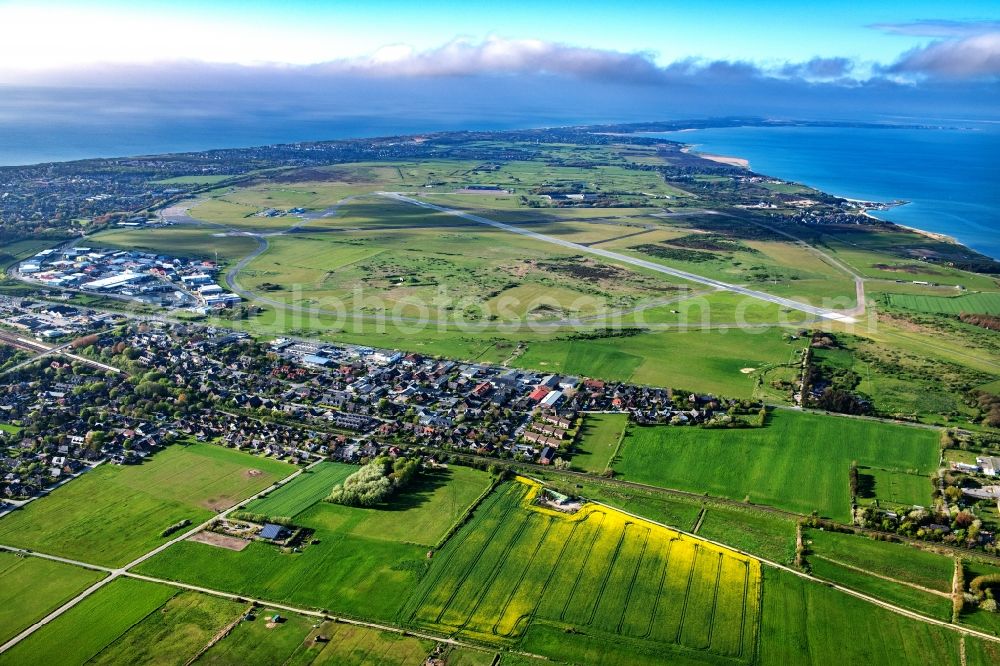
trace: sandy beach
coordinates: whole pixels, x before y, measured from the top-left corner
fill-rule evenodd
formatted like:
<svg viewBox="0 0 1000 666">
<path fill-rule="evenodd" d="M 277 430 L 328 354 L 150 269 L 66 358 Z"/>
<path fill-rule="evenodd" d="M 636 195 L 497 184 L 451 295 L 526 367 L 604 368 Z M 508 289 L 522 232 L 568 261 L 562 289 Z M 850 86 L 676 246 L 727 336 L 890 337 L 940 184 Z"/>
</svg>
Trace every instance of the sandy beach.
<svg viewBox="0 0 1000 666">
<path fill-rule="evenodd" d="M 749 168 L 749 160 L 744 158 L 704 153 L 692 151 L 691 147 L 687 146 L 681 149 L 681 152 L 692 153 L 700 157 L 708 160 L 743 168 Z"/>
</svg>

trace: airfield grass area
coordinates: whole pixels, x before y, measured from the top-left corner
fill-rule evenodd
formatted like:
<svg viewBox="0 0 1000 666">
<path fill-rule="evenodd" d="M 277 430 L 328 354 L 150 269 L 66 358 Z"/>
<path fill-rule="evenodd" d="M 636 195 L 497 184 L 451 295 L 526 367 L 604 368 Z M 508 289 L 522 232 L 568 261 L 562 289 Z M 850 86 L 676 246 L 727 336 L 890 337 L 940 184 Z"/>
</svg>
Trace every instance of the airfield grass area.
<svg viewBox="0 0 1000 666">
<path fill-rule="evenodd" d="M 290 553 L 258 541 L 238 552 L 190 541 L 182 541 L 139 566 L 138 570 L 150 575 L 283 602 L 360 617 L 389 620 L 428 566 L 427 551 L 489 486 L 489 475 L 471 468 L 451 467 L 422 475 L 413 487 L 397 495 L 382 508 L 356 508 L 319 502 L 295 515 L 295 524 L 314 530 L 311 538 L 319 542 L 307 544 L 300 553 Z M 293 481 L 267 500 L 284 501 L 280 493 L 298 493 Z"/>
<path fill-rule="evenodd" d="M 616 450 L 623 436 L 628 423 L 628 416 L 624 414 L 586 414 L 584 418 L 575 446 L 575 451 L 572 458 L 572 465 L 574 469 L 600 474 L 607 469 Z"/>
<path fill-rule="evenodd" d="M 5 642 L 89 586 L 104 577 L 105 573 L 35 557 L 27 557 L 8 552 L 0 551 L 0 644 Z"/>
<path fill-rule="evenodd" d="M 557 659 L 577 660 L 577 632 L 603 644 L 602 650 L 617 663 L 628 663 L 631 654 L 666 654 L 689 649 L 748 663 L 754 655 L 759 604 L 760 565 L 756 560 L 600 505 L 588 504 L 571 516 L 531 504 L 540 486 L 525 479 L 499 487 L 477 510 L 467 525 L 436 555 L 429 571 L 400 613 L 401 620 L 426 629 L 501 644 L 515 644 L 524 637 L 524 648 Z M 557 642 L 539 641 L 533 633 L 539 627 L 555 628 L 562 638 Z"/>
<path fill-rule="evenodd" d="M 924 313 L 947 314 L 973 313 L 978 314 L 1000 315 L 1000 293 L 994 292 L 988 292 L 949 297 L 939 296 L 929 296 L 905 294 L 887 294 L 887 301 L 891 306 Z"/>
<path fill-rule="evenodd" d="M 114 229 L 94 235 L 88 239 L 88 243 L 97 247 L 131 249 L 177 257 L 205 259 L 214 261 L 217 257 L 221 263 L 234 262 L 253 251 L 257 246 L 257 241 L 247 236 L 239 236 L 227 235 L 217 228 L 203 227 L 175 227 L 148 229 Z"/>
<path fill-rule="evenodd" d="M 804 514 L 817 510 L 822 515 L 845 521 L 849 521 L 850 505 L 848 475 L 851 462 L 930 475 L 936 468 L 938 460 L 938 434 L 932 431 L 883 423 L 777 410 L 771 414 L 765 427 L 740 429 L 705 429 L 693 427 L 654 426 L 632 428 L 624 440 L 619 460 L 612 468 L 627 480 L 771 505 Z"/>
<path fill-rule="evenodd" d="M 162 531 L 185 518 L 197 524 L 296 470 L 291 465 L 208 444 L 175 444 L 155 454 L 139 465 L 118 466 L 103 464 L 51 493 L 0 519 L 0 543 L 109 566 L 124 564 L 163 543 Z"/>
</svg>

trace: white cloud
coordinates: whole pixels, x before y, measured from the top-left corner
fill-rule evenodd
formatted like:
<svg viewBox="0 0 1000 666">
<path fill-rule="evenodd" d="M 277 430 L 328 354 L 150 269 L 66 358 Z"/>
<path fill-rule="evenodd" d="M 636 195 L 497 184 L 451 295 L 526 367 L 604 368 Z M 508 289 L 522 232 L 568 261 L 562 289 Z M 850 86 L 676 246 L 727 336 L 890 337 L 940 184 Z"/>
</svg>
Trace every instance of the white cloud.
<svg viewBox="0 0 1000 666">
<path fill-rule="evenodd" d="M 1000 77 L 1000 31 L 999 31 L 934 42 L 926 46 L 916 48 L 902 55 L 898 61 L 890 67 L 889 71 L 896 73 L 921 74 L 935 77 L 956 79 L 965 78 L 987 78 Z"/>
</svg>

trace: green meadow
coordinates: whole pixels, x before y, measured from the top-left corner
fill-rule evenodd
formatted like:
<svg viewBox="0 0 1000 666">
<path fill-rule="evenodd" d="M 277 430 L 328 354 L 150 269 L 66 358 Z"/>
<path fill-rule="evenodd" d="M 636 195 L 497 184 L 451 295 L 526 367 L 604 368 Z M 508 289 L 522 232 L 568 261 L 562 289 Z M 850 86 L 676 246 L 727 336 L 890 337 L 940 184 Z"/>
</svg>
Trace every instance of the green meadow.
<svg viewBox="0 0 1000 666">
<path fill-rule="evenodd" d="M 929 475 L 936 469 L 938 458 L 938 434 L 932 431 L 869 421 L 776 409 L 763 428 L 727 429 L 704 429 L 696 427 L 658 426 L 632 428 L 624 440 L 619 461 L 612 466 L 615 472 L 627 480 L 771 505 L 804 514 L 817 510 L 822 515 L 845 521 L 849 519 L 850 502 L 848 476 L 851 462 Z"/>
<path fill-rule="evenodd" d="M 103 464 L 51 493 L 0 519 L 0 542 L 93 563 L 111 566 L 124 564 L 165 542 L 160 532 L 185 518 L 196 525 L 295 471 L 294 466 L 210 444 L 175 445 L 156 453 L 139 465 L 118 466 Z"/>
<path fill-rule="evenodd" d="M 396 496 L 385 507 L 357 508 L 319 502 L 295 515 L 296 524 L 314 530 L 311 541 L 300 553 L 286 553 L 269 544 L 255 542 L 238 552 L 196 542 L 182 541 L 139 566 L 138 570 L 146 574 L 209 587 L 353 616 L 388 620 L 428 566 L 427 549 L 438 541 L 474 500 L 488 488 L 490 478 L 484 472 L 462 467 L 452 467 L 422 475 L 413 488 Z M 264 501 L 285 501 L 281 493 L 298 494 L 295 480 Z"/>
<path fill-rule="evenodd" d="M 5 642 L 103 577 L 104 573 L 40 558 L 0 551 L 0 643 Z"/>
</svg>

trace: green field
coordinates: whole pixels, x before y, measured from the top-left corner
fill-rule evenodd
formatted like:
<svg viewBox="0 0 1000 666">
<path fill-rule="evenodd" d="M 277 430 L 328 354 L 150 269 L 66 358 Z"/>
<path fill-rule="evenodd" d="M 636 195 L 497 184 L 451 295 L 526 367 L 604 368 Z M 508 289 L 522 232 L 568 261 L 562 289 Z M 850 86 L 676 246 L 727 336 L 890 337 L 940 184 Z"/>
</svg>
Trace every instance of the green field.
<svg viewBox="0 0 1000 666">
<path fill-rule="evenodd" d="M 572 465 L 574 469 L 596 473 L 602 473 L 606 470 L 617 447 L 622 438 L 628 423 L 628 416 L 624 414 L 587 414 L 584 418 L 575 446 L 575 450 L 572 459 Z"/>
<path fill-rule="evenodd" d="M 163 605 L 132 626 L 121 636 L 98 653 L 87 663 L 112 665 L 128 663 L 185 665 L 222 630 L 233 622 L 247 609 L 248 605 L 217 597 L 189 591 L 179 591 Z"/>
<path fill-rule="evenodd" d="M 905 509 L 915 506 L 927 506 L 931 503 L 932 477 L 881 469 L 873 467 L 869 468 L 859 468 L 859 477 L 863 483 L 866 476 L 870 478 L 872 485 L 872 496 L 885 506 L 885 503 Z M 859 501 L 864 501 L 865 497 L 860 497 Z"/>
<path fill-rule="evenodd" d="M 330 493 L 333 487 L 358 470 L 358 466 L 331 462 L 324 462 L 303 472 L 300 476 L 278 489 L 248 504 L 245 510 L 270 516 L 293 517 L 327 497 Z"/>
<path fill-rule="evenodd" d="M 217 643 L 198 659 L 197 663 L 224 666 L 244 666 L 248 664 L 286 664 L 290 666 L 303 666 L 328 664 L 332 666 L 362 666 L 366 664 L 376 664 L 390 666 L 421 666 L 434 647 L 434 642 L 362 626 L 320 620 L 280 610 L 264 607 L 255 609 L 251 618 L 240 621 L 227 636 Z M 470 651 L 461 652 L 455 660 L 449 657 L 448 666 L 481 664 L 487 666 L 492 662 L 493 654 Z M 486 661 L 471 661 L 472 656 L 485 655 Z M 277 623 L 269 622 L 276 613 L 282 620 Z M 469 661 L 461 659 L 468 654 Z"/>
<path fill-rule="evenodd" d="M 526 481 L 502 485 L 475 513 L 472 519 L 442 550 L 400 614 L 400 619 L 418 627 L 504 645 L 522 645 L 523 649 L 557 659 L 577 660 L 590 643 L 600 644 L 600 651 L 624 664 L 634 655 L 686 653 L 689 648 L 740 662 L 750 662 L 755 648 L 760 569 L 757 561 L 614 510 L 590 503 L 571 516 L 528 505 L 538 488 Z M 544 640 L 545 631 L 557 630 L 563 639 L 554 643 Z"/>
<path fill-rule="evenodd" d="M 105 464 L 58 488 L 51 493 L 0 519 L 0 543 L 110 566 L 124 564 L 163 543 L 162 530 L 186 518 L 197 524 L 293 472 L 294 466 L 209 444 L 181 445 L 177 444 L 160 451 L 140 465 L 120 466 Z"/>
<path fill-rule="evenodd" d="M 938 458 L 938 436 L 936 432 L 869 421 L 780 410 L 773 412 L 766 427 L 742 429 L 709 429 L 664 426 L 633 428 L 624 440 L 619 461 L 613 465 L 614 470 L 628 480 L 771 505 L 805 514 L 817 509 L 822 515 L 845 521 L 849 519 L 850 505 L 848 474 L 851 462 L 930 474 L 936 469 Z"/>
<path fill-rule="evenodd" d="M 857 664 L 893 666 L 900 664 L 935 664 L 943 666 L 961 666 L 959 655 L 959 634 L 946 628 L 918 622 L 786 572 L 767 569 L 764 573 L 763 609 L 760 633 L 760 648 L 759 663 L 763 666 Z"/>
<path fill-rule="evenodd" d="M 904 294 L 888 294 L 887 299 L 890 306 L 927 313 L 944 314 L 976 313 L 981 314 L 1000 315 L 1000 293 L 994 292 L 984 292 L 951 297 Z"/>
<path fill-rule="evenodd" d="M 805 537 L 812 541 L 810 548 L 816 554 L 887 577 L 908 582 L 942 592 L 950 592 L 954 568 L 953 558 L 928 552 L 906 545 L 874 540 L 854 535 L 809 529 Z"/>
<path fill-rule="evenodd" d="M 167 586 L 126 578 L 121 578 L 110 583 L 85 599 L 52 622 L 39 629 L 5 653 L 0 654 L 0 664 L 15 666 L 49 666 L 53 664 L 82 664 L 93 658 L 162 606 L 177 594 L 177 590 Z"/>
<path fill-rule="evenodd" d="M 5 642 L 89 586 L 104 577 L 103 573 L 36 557 L 23 557 L 10 552 L 0 551 L 0 643 Z"/>
<path fill-rule="evenodd" d="M 235 261 L 253 251 L 257 246 L 256 240 L 247 236 L 224 235 L 218 228 L 187 228 L 170 227 L 150 229 L 114 229 L 93 236 L 91 241 L 94 246 L 116 248 L 127 248 L 179 257 L 207 259 L 213 260 L 217 257 L 222 264 Z"/>
<path fill-rule="evenodd" d="M 324 608 L 348 615 L 389 620 L 428 566 L 427 551 L 489 486 L 489 475 L 471 468 L 451 467 L 421 475 L 412 488 L 395 496 L 390 504 L 380 508 L 357 508 L 320 502 L 296 515 L 296 524 L 315 530 L 311 538 L 319 541 L 303 548 L 301 553 L 284 553 L 270 545 L 256 541 L 240 552 L 189 541 L 180 542 L 138 567 L 147 574 L 319 609 Z M 293 482 L 279 492 L 298 494 Z M 266 499 L 284 500 L 278 492 Z"/>
<path fill-rule="evenodd" d="M 949 595 L 936 594 L 899 583 L 883 579 L 817 556 L 810 556 L 809 561 L 812 574 L 818 577 L 838 584 L 850 589 L 867 594 L 898 606 L 912 610 L 929 617 L 944 621 L 950 621 L 952 614 L 952 602 Z"/>
</svg>

